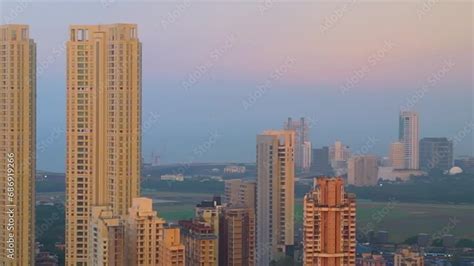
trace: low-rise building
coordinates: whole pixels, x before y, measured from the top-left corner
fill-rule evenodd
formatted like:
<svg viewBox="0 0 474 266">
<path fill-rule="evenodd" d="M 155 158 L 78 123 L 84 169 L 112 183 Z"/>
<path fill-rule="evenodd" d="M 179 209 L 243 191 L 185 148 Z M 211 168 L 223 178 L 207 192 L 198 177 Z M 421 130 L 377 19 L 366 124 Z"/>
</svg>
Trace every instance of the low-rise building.
<svg viewBox="0 0 474 266">
<path fill-rule="evenodd" d="M 246 167 L 244 166 L 233 165 L 229 165 L 224 168 L 224 173 L 233 174 L 242 174 L 246 172 Z"/>
<path fill-rule="evenodd" d="M 419 252 L 414 251 L 410 249 L 400 249 L 394 256 L 394 266 L 424 266 L 424 259 L 423 255 Z"/>
<path fill-rule="evenodd" d="M 185 247 L 185 266 L 216 266 L 218 261 L 216 252 L 217 248 L 217 238 L 211 225 L 205 222 L 196 220 L 183 220 L 179 221 L 181 236 L 181 240 Z"/>
<path fill-rule="evenodd" d="M 175 226 L 165 225 L 163 232 L 163 238 L 160 242 L 160 260 L 157 266 L 167 266 L 171 265 L 176 266 L 185 266 L 185 247 L 181 242 L 180 231 L 179 227 Z"/>
<path fill-rule="evenodd" d="M 360 258 L 357 258 L 356 263 L 357 266 L 385 266 L 386 264 L 386 262 L 383 256 L 378 254 L 365 253 L 364 252 Z"/>
<path fill-rule="evenodd" d="M 172 181 L 183 182 L 184 180 L 184 176 L 181 174 L 164 174 L 166 175 L 161 175 L 160 179 L 163 181 Z"/>
</svg>

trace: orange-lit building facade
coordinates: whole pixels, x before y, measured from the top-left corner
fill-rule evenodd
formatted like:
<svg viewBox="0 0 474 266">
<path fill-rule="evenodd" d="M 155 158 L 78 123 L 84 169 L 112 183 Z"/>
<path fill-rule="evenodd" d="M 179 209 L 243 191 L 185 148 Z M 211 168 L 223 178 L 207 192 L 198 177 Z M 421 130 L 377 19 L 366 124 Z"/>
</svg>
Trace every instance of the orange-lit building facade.
<svg viewBox="0 0 474 266">
<path fill-rule="evenodd" d="M 66 142 L 67 146 L 66 165 L 66 265 L 86 265 L 89 257 L 89 232 L 91 209 L 96 206 L 110 206 L 114 215 L 125 216 L 132 203 L 132 199 L 139 196 L 141 167 L 141 44 L 138 37 L 136 24 L 111 24 L 109 25 L 74 25 L 69 28 L 69 39 L 67 43 L 67 109 Z"/>
<path fill-rule="evenodd" d="M 179 222 L 181 233 L 181 240 L 185 247 L 185 266 L 214 266 L 218 264 L 217 256 L 216 252 L 217 248 L 217 238 L 211 225 L 205 222 L 194 220 L 184 220 Z"/>
<path fill-rule="evenodd" d="M 257 252 L 256 260 L 258 265 L 268 265 L 272 260 L 276 260 L 284 255 L 293 256 L 294 246 L 294 196 L 295 168 L 294 160 L 295 132 L 291 130 L 267 130 L 257 136 L 256 144 L 257 164 L 256 162 L 257 173 L 256 216 L 256 228 L 257 236 L 256 240 Z"/>
<path fill-rule="evenodd" d="M 383 256 L 382 255 L 366 253 L 363 253 L 360 258 L 357 258 L 356 265 L 359 266 L 386 266 L 386 262 Z"/>
<path fill-rule="evenodd" d="M 413 250 L 407 249 L 400 249 L 394 256 L 394 266 L 424 266 L 424 255 L 419 252 Z"/>
<path fill-rule="evenodd" d="M 333 266 L 339 265 L 344 266 L 356 264 L 356 208 L 355 195 L 344 192 L 344 182 L 342 178 L 319 178 L 315 180 L 314 189 L 304 197 L 303 252 L 304 252 L 303 265 L 310 265 Z"/>
<path fill-rule="evenodd" d="M 255 215 L 253 209 L 242 206 L 229 206 L 224 208 L 220 221 L 219 244 L 219 265 L 224 266 L 235 266 L 246 265 L 251 266 L 255 265 Z"/>
<path fill-rule="evenodd" d="M 160 242 L 160 260 L 157 266 L 185 266 L 185 246 L 181 243 L 180 230 L 177 226 L 165 226 L 163 230 L 163 238 Z"/>
<path fill-rule="evenodd" d="M 163 238 L 163 228 L 165 223 L 164 219 L 158 217 L 157 212 L 152 210 L 152 199 L 148 198 L 134 198 L 133 201 L 132 206 L 129 210 L 129 214 L 127 217 L 127 244 L 126 242 L 128 255 L 127 257 L 128 265 L 142 265 L 151 266 L 158 265 L 160 261 L 159 254 L 160 256 L 160 242 Z"/>
<path fill-rule="evenodd" d="M 36 45 L 29 35 L 29 25 L 0 25 L 0 160 L 0 212 L 2 216 L 0 220 L 0 265 L 34 265 L 35 235 L 35 175 L 36 153 Z"/>
</svg>

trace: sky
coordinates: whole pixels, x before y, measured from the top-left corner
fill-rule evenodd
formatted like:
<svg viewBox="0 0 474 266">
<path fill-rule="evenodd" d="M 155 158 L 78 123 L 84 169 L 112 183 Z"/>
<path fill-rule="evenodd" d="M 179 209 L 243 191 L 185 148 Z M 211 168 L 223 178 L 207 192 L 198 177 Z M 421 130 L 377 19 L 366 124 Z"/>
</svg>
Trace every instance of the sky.
<svg viewBox="0 0 474 266">
<path fill-rule="evenodd" d="M 455 140 L 455 155 L 473 155 L 473 99 L 473 50 L 473 3 L 468 1 L 370 1 L 326 2 L 318 1 L 293 3 L 288 1 L 125 1 L 104 0 L 100 1 L 52 1 L 48 2 L 0 1 L 0 23 L 30 24 L 30 37 L 37 43 L 38 82 L 37 87 L 37 169 L 63 172 L 65 165 L 65 61 L 65 42 L 68 38 L 68 27 L 72 24 L 136 23 L 143 50 L 143 158 L 150 162 L 152 153 L 159 154 L 162 163 L 221 162 L 253 162 L 255 158 L 255 137 L 264 130 L 281 128 L 287 117 L 307 117 L 311 122 L 311 140 L 314 147 L 327 146 L 340 139 L 355 151 L 363 151 L 386 157 L 390 143 L 398 139 L 398 115 L 401 109 L 417 111 L 420 117 L 420 137 L 448 137 Z"/>
</svg>

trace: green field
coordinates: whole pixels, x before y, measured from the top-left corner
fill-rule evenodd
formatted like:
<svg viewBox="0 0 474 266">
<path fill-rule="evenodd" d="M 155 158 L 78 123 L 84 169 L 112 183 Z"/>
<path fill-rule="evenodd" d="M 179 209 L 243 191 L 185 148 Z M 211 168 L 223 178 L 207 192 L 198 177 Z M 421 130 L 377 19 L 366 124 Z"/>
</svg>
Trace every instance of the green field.
<svg viewBox="0 0 474 266">
<path fill-rule="evenodd" d="M 204 200 L 208 200 L 212 199 L 212 194 L 201 193 L 163 192 L 156 192 L 152 190 L 142 190 L 142 196 L 147 197 L 154 198 L 155 200 L 164 201 L 161 203 L 154 203 L 154 209 L 158 212 L 159 216 L 163 218 L 169 222 L 174 222 L 185 219 L 190 219 L 194 217 L 194 208 L 196 204 Z"/>
<path fill-rule="evenodd" d="M 417 235 L 418 233 L 437 234 L 437 235 L 450 234 L 460 237 L 474 239 L 474 231 L 471 226 L 474 220 L 474 205 L 425 204 L 392 202 L 374 202 L 359 200 L 357 203 L 357 227 L 360 232 L 371 230 L 377 231 L 382 230 L 389 232 L 390 241 L 397 242 L 401 242 L 411 236 Z M 302 224 L 302 200 L 298 198 L 295 208 L 295 215 L 296 223 Z"/>
<path fill-rule="evenodd" d="M 357 203 L 357 224 L 359 232 L 375 231 L 384 230 L 389 232 L 390 241 L 398 242 L 402 242 L 409 237 L 419 233 L 436 234 L 452 234 L 459 237 L 474 239 L 474 231 L 471 224 L 474 220 L 474 205 L 423 204 L 419 203 L 383 202 L 375 202 L 360 200 Z M 158 211 L 160 216 L 164 218 L 168 221 L 176 221 L 182 219 L 191 219 L 194 215 L 194 206 L 202 200 L 211 199 L 212 194 L 194 193 L 185 193 L 163 192 L 154 193 L 150 191 L 149 196 L 153 195 L 157 198 L 167 200 L 173 200 L 177 202 L 155 204 L 154 207 Z M 295 219 L 297 224 L 301 224 L 303 219 L 302 212 L 302 199 L 297 199 L 295 209 Z"/>
<path fill-rule="evenodd" d="M 409 203 L 395 202 L 374 202 L 362 200 L 357 200 L 357 220 L 358 232 L 366 232 L 370 230 L 378 231 L 384 230 L 389 232 L 390 241 L 397 242 L 401 242 L 409 237 L 417 235 L 419 233 L 436 234 L 440 235 L 445 234 L 450 234 L 464 238 L 474 239 L 474 230 L 471 228 L 474 220 L 474 205 L 436 204 Z M 160 192 L 146 189 L 141 192 L 144 197 L 149 197 L 155 199 L 154 209 L 158 211 L 159 216 L 164 218 L 169 222 L 175 222 L 182 219 L 189 219 L 194 217 L 194 206 L 202 200 L 210 200 L 214 195 L 207 193 L 165 192 Z M 302 199 L 297 199 L 295 206 L 295 221 L 298 226 L 302 224 Z M 40 198 L 48 199 L 55 198 L 54 202 L 63 197 L 60 193 L 41 193 Z"/>
</svg>

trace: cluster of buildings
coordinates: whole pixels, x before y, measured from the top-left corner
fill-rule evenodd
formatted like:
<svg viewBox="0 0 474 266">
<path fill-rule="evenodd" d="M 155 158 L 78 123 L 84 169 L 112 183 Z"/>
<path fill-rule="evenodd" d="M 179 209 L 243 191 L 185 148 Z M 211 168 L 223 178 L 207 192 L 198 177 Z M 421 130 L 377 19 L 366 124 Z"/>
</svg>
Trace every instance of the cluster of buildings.
<svg viewBox="0 0 474 266">
<path fill-rule="evenodd" d="M 435 169 L 449 174 L 451 169 L 456 173 L 464 171 L 470 173 L 474 173 L 473 168 L 474 157 L 464 157 L 454 160 L 453 149 L 453 141 L 445 137 L 428 137 L 419 139 L 419 118 L 416 112 L 408 111 L 400 112 L 399 121 L 399 140 L 390 144 L 389 153 L 388 157 L 380 157 L 369 153 L 370 149 L 374 147 L 375 141 L 369 140 L 362 149 L 353 153 L 349 146 L 345 145 L 340 141 L 336 141 L 333 146 L 313 149 L 311 170 L 318 175 L 327 175 L 333 173 L 338 176 L 342 176 L 347 175 L 348 183 L 357 186 L 373 186 L 377 184 L 379 179 L 390 180 L 398 180 L 407 181 L 411 176 L 423 175 Z M 456 167 L 461 169 L 453 169 L 454 165 Z"/>
<path fill-rule="evenodd" d="M 348 167 L 349 182 L 358 185 L 372 185 L 376 183 L 377 171 L 377 158 L 366 155 L 351 156 L 349 148 L 339 141 L 332 147 L 312 150 L 309 138 L 309 125 L 304 118 L 296 121 L 289 118 L 282 130 L 265 131 L 256 137 L 257 165 L 257 181 L 231 180 L 226 182 L 224 203 L 218 198 L 197 204 L 194 219 L 180 221 L 176 224 L 169 224 L 154 211 L 152 199 L 141 197 L 140 189 L 141 165 L 141 96 L 141 68 L 142 54 L 136 24 L 113 24 L 109 25 L 74 25 L 69 28 L 69 39 L 67 43 L 67 120 L 66 133 L 67 147 L 66 170 L 66 265 L 266 265 L 285 257 L 293 257 L 295 249 L 294 202 L 295 168 L 309 172 L 312 163 L 323 171 Z M 1 91 L 0 98 L 0 122 L 4 124 L 0 129 L 1 153 L 10 155 L 0 158 L 0 183 L 12 184 L 10 188 L 0 191 L 0 213 L 10 213 L 9 219 L 0 219 L 0 265 L 33 265 L 35 256 L 35 230 L 34 225 L 35 141 L 36 49 L 27 25 L 0 25 L 0 58 Z M 315 180 L 314 187 L 304 198 L 303 265 L 354 265 L 356 241 L 355 196 L 344 191 L 344 184 L 342 178 L 320 178 Z M 416 113 L 405 112 L 400 115 L 400 142 L 392 145 L 391 161 L 394 168 L 417 170 L 421 161 L 423 167 L 450 167 L 452 163 L 452 143 L 446 140 L 428 138 L 418 142 L 418 117 Z M 245 168 L 233 167 L 226 170 L 232 173 L 245 173 Z M 166 180 L 182 180 L 181 176 L 161 176 Z M 402 253 L 399 262 L 412 255 Z"/>
<path fill-rule="evenodd" d="M 361 256 L 356 259 L 356 264 L 354 265 L 361 266 L 385 266 L 389 265 L 400 266 L 425 266 L 425 261 L 423 253 L 411 248 L 402 248 L 396 252 L 387 259 L 386 256 L 379 254 L 365 253 L 361 254 Z"/>
<path fill-rule="evenodd" d="M 296 140 L 294 127 L 307 128 L 305 124 L 288 123 L 288 130 L 267 131 L 257 137 L 258 178 L 256 183 L 242 182 L 237 190 L 230 188 L 228 201 L 224 207 L 217 199 L 197 205 L 195 219 L 172 225 L 165 222 L 152 207 L 152 199 L 140 197 L 141 157 L 141 60 L 141 46 L 135 24 L 112 24 L 108 25 L 74 25 L 69 28 L 69 38 L 67 42 L 67 73 L 66 138 L 67 144 L 66 167 L 66 238 L 65 249 L 66 265 L 215 265 L 220 262 L 224 265 L 264 265 L 284 254 L 292 254 L 294 245 L 294 152 L 305 144 L 307 136 L 303 134 Z M 1 127 L 2 153 L 10 156 L 0 158 L 2 183 L 12 182 L 11 195 L 2 190 L 0 207 L 3 214 L 11 212 L 10 219 L 0 219 L 0 265 L 33 265 L 35 256 L 34 212 L 35 146 L 36 49 L 34 41 L 29 38 L 29 28 L 25 25 L 6 25 L 0 27 L 1 55 L 4 63 L 0 64 L 2 76 L 1 108 L 10 112 L 1 112 L 0 119 L 6 125 Z M 244 171 L 240 168 L 231 170 Z M 6 228 L 12 232 L 4 232 Z"/>
</svg>

